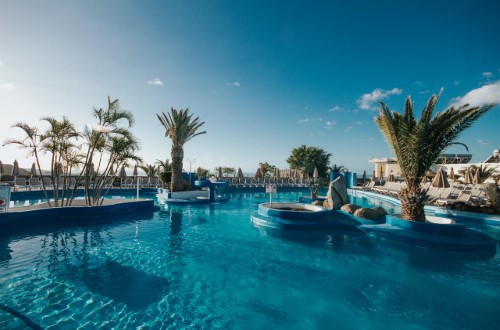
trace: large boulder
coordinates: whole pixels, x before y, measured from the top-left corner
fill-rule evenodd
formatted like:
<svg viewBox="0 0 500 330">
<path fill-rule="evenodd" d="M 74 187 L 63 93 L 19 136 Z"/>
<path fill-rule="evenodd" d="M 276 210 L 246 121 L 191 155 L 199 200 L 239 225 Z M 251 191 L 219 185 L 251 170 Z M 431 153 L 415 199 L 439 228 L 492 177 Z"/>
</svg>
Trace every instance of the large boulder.
<svg viewBox="0 0 500 330">
<path fill-rule="evenodd" d="M 483 190 L 488 201 L 492 208 L 496 210 L 497 213 L 500 213 L 500 187 L 498 186 L 494 183 L 486 183 L 482 185 Z"/>
<path fill-rule="evenodd" d="M 376 210 L 371 208 L 359 208 L 354 212 L 354 216 L 361 218 L 370 220 L 374 220 L 380 217 Z"/>
<path fill-rule="evenodd" d="M 372 209 L 375 210 L 379 216 L 383 216 L 387 215 L 387 211 L 384 208 L 380 207 L 376 207 Z"/>
<path fill-rule="evenodd" d="M 360 206 L 353 204 L 345 204 L 341 208 L 340 207 L 341 211 L 351 214 L 354 214 L 355 211 L 360 208 Z"/>
<path fill-rule="evenodd" d="M 327 195 L 328 200 L 330 209 L 334 209 L 335 210 L 339 209 L 342 205 L 350 203 L 349 197 L 347 191 L 345 179 L 342 175 L 330 182 L 329 189 Z"/>
</svg>

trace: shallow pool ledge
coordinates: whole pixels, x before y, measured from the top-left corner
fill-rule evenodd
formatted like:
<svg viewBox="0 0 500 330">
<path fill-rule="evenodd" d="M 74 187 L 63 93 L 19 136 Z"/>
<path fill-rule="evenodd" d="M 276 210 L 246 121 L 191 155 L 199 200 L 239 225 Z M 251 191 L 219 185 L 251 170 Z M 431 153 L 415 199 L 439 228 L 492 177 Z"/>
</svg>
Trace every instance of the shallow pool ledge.
<svg viewBox="0 0 500 330">
<path fill-rule="evenodd" d="M 489 236 L 478 231 L 466 228 L 463 224 L 457 223 L 452 223 L 444 224 L 429 222 L 415 222 L 399 218 L 398 216 L 386 215 L 386 224 L 380 225 L 361 225 L 360 229 L 372 236 L 394 241 L 420 246 L 447 250 L 462 251 L 480 251 L 495 250 L 497 245 L 496 240 Z"/>
<path fill-rule="evenodd" d="M 50 208 L 39 205 L 28 207 L 10 208 L 8 213 L 0 213 L 0 226 L 12 225 L 16 226 L 35 225 L 40 225 L 64 221 L 64 224 L 86 223 L 90 221 L 101 221 L 114 218 L 138 214 L 152 213 L 159 209 L 152 199 L 140 199 L 138 200 L 124 199 L 107 200 L 108 205 L 87 206 L 80 205 L 67 207 L 54 207 Z"/>
</svg>

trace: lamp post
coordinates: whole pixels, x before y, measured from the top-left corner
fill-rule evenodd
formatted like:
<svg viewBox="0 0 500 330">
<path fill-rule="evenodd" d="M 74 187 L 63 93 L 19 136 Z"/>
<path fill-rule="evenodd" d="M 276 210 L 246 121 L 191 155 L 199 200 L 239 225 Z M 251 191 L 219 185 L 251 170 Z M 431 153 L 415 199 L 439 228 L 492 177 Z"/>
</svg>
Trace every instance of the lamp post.
<svg viewBox="0 0 500 330">
<path fill-rule="evenodd" d="M 192 163 L 195 163 L 196 161 L 196 159 L 191 159 L 193 160 L 187 159 L 185 160 L 190 163 L 189 172 L 189 183 L 191 186 L 191 177 L 192 167 Z"/>
</svg>

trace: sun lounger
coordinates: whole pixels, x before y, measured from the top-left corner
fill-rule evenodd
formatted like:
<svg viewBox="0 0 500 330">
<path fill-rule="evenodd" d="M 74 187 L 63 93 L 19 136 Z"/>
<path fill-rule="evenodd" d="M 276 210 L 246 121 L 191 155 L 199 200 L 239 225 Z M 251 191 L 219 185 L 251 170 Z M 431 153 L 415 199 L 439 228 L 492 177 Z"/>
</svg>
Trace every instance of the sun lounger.
<svg viewBox="0 0 500 330">
<path fill-rule="evenodd" d="M 466 203 L 470 200 L 471 196 L 470 192 L 466 191 L 461 191 L 459 194 L 446 199 L 437 199 L 435 203 L 440 206 L 445 206 L 460 202 L 462 202 Z"/>
<path fill-rule="evenodd" d="M 36 189 L 41 190 L 42 188 L 42 186 L 39 178 L 37 177 L 31 177 L 29 180 L 29 186 L 30 190 Z"/>
<path fill-rule="evenodd" d="M 121 187 L 122 188 L 131 188 L 134 182 L 134 179 L 132 177 L 128 177 L 122 182 Z"/>
<path fill-rule="evenodd" d="M 150 187 L 155 188 L 156 188 L 160 187 L 160 183 L 158 178 L 157 177 L 154 177 L 150 178 L 150 183 L 149 181 Z"/>
<path fill-rule="evenodd" d="M 28 189 L 29 187 L 27 184 L 26 179 L 21 177 L 16 177 L 14 181 L 14 191 L 18 191 L 20 189 L 25 188 L 23 189 Z"/>
<path fill-rule="evenodd" d="M 42 177 L 42 181 L 46 189 L 52 189 L 53 187 L 53 183 L 50 177 Z"/>
</svg>

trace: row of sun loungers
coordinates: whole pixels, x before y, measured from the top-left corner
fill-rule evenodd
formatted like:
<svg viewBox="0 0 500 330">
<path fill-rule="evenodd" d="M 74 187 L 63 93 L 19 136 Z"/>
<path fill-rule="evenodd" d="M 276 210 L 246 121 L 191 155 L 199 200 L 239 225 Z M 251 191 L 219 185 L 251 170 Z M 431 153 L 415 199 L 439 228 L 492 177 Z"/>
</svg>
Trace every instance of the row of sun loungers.
<svg viewBox="0 0 500 330">
<path fill-rule="evenodd" d="M 44 184 L 46 189 L 53 189 L 54 185 L 52 179 L 48 177 L 43 177 L 41 181 L 39 177 L 34 177 L 27 179 L 18 176 L 14 181 L 14 191 L 25 190 L 42 190 Z M 157 188 L 161 186 L 158 178 L 141 178 L 139 181 L 139 188 Z M 76 182 L 76 178 L 59 178 L 57 185 L 58 190 L 64 187 L 74 188 Z M 134 188 L 138 185 L 135 177 L 128 177 L 120 183 L 120 188 Z M 102 186 L 105 189 L 113 187 L 114 178 L 108 176 Z M 96 182 L 90 182 L 90 188 L 94 188 Z M 79 186 L 83 186 L 82 182 Z M 41 184 L 43 179 L 43 185 Z"/>
<path fill-rule="evenodd" d="M 275 179 L 273 178 L 258 178 L 260 179 L 252 178 L 232 178 L 229 184 L 229 188 L 254 188 L 265 187 L 266 185 L 273 184 L 279 187 L 309 187 L 310 181 L 309 179 L 282 178 Z"/>
<path fill-rule="evenodd" d="M 462 184 L 452 185 L 451 187 L 445 188 L 432 187 L 430 183 L 426 183 L 423 188 L 428 190 L 427 193 L 429 197 L 428 202 L 434 204 L 441 206 L 446 206 L 454 203 L 461 202 L 473 205 L 482 205 L 486 203 L 487 199 L 481 185 L 468 184 L 466 185 Z M 405 183 L 391 182 L 387 182 L 383 185 L 376 186 L 374 181 L 358 189 L 372 191 L 378 193 L 397 197 L 401 190 L 405 185 Z"/>
</svg>

